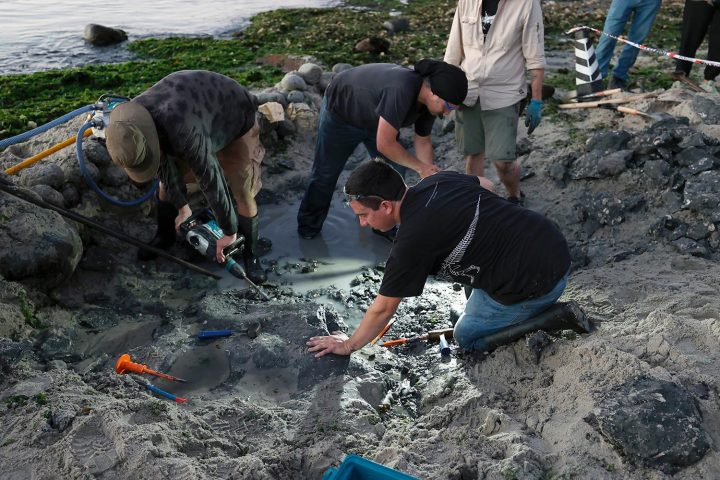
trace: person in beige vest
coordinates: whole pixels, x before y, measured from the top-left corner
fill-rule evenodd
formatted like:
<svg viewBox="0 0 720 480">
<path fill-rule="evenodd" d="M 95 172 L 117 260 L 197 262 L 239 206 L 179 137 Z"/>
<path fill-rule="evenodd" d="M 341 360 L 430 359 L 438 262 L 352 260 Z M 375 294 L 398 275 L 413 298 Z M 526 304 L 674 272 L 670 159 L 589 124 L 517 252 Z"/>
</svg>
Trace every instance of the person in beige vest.
<svg viewBox="0 0 720 480">
<path fill-rule="evenodd" d="M 459 0 L 450 33 L 444 59 L 447 63 L 458 66 L 466 73 L 469 85 L 467 96 L 456 116 L 455 131 L 458 147 L 466 157 L 466 173 L 484 177 L 484 165 L 486 157 L 494 163 L 501 181 L 507 189 L 508 201 L 524 205 L 524 195 L 520 188 L 520 168 L 516 153 L 517 124 L 521 101 L 527 96 L 526 70 L 530 72 L 532 96 L 526 115 L 525 123 L 529 134 L 540 124 L 543 102 L 541 97 L 545 63 L 543 18 L 539 0 Z"/>
</svg>

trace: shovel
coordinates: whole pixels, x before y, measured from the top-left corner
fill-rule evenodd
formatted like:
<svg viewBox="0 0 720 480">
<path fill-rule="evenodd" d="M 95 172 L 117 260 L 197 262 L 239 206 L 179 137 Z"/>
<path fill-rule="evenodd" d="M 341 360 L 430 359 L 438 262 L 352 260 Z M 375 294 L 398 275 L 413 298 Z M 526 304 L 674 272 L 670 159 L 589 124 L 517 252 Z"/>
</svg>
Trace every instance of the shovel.
<svg viewBox="0 0 720 480">
<path fill-rule="evenodd" d="M 609 105 L 602 108 L 605 108 L 632 115 L 637 115 L 645 117 L 654 121 L 672 120 L 676 117 L 664 112 L 657 112 L 653 113 L 645 112 L 629 107 Z"/>
</svg>

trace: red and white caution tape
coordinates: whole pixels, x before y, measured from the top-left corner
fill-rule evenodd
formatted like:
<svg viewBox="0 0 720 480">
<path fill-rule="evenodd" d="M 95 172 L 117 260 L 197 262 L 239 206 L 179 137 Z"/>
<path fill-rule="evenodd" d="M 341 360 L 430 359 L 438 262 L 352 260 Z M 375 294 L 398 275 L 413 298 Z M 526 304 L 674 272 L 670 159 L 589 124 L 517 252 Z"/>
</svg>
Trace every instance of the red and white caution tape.
<svg viewBox="0 0 720 480">
<path fill-rule="evenodd" d="M 695 58 L 687 57 L 671 52 L 635 43 L 628 40 L 622 36 L 615 36 L 594 28 L 585 26 L 579 26 L 567 31 L 566 34 L 571 34 L 582 29 L 590 30 L 599 34 L 607 36 L 619 41 L 633 46 L 641 50 L 647 51 L 659 54 L 673 59 L 677 59 L 694 63 L 695 64 L 701 64 L 720 67 L 720 62 Z"/>
</svg>

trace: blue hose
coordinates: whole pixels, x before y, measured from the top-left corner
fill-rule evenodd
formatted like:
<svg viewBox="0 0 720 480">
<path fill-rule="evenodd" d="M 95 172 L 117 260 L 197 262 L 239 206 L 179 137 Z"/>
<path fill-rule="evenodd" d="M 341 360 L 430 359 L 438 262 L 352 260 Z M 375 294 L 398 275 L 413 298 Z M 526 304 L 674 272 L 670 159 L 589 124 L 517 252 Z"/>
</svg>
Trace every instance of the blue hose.
<svg viewBox="0 0 720 480">
<path fill-rule="evenodd" d="M 92 178 L 86 166 L 84 158 L 82 146 L 84 133 L 88 128 L 92 127 L 92 122 L 87 122 L 81 126 L 77 135 L 76 144 L 77 157 L 80 170 L 87 184 L 101 197 L 107 201 L 118 206 L 129 207 L 138 205 L 148 200 L 153 196 L 159 185 L 159 180 L 155 178 L 149 191 L 139 199 L 131 201 L 123 201 L 110 196 L 100 189 Z"/>
<path fill-rule="evenodd" d="M 6 139 L 0 140 L 0 149 L 3 149 L 11 145 L 25 141 L 36 135 L 44 132 L 56 126 L 66 122 L 84 113 L 90 112 L 97 109 L 97 105 L 93 104 L 79 108 L 56 119 L 46 124 L 42 125 L 22 134 L 12 137 Z"/>
</svg>

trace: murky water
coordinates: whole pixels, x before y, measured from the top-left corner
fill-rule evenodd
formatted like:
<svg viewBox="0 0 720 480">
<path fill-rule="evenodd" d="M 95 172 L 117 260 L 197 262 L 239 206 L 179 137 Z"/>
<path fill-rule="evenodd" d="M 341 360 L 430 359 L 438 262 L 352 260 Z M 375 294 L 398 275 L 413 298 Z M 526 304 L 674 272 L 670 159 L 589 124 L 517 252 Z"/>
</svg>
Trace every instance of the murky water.
<svg viewBox="0 0 720 480">
<path fill-rule="evenodd" d="M 125 44 L 99 48 L 85 44 L 83 37 L 84 26 L 91 22 L 125 30 L 131 40 L 147 37 L 162 37 L 184 35 L 207 35 L 223 37 L 246 26 L 251 16 L 259 12 L 279 8 L 314 7 L 332 5 L 334 0 L 285 0 L 279 4 L 266 0 L 244 0 L 240 2 L 232 0 L 157 0 L 150 2 L 139 0 L 108 0 L 101 2 L 91 2 L 75 0 L 2 0 L 0 4 L 0 74 L 21 73 L 87 64 L 126 61 L 132 57 Z"/>
</svg>

